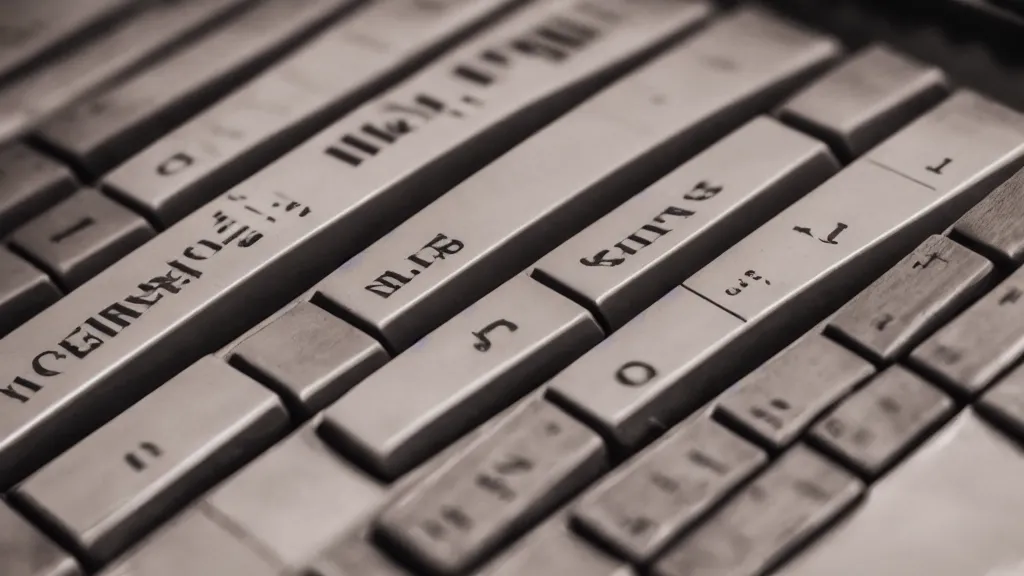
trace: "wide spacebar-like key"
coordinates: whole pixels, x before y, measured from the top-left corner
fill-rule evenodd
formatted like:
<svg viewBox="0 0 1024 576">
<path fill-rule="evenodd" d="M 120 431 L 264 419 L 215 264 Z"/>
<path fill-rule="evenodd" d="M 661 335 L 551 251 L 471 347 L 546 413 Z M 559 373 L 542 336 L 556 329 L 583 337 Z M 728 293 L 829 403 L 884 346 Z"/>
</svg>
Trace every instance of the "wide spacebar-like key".
<svg viewBox="0 0 1024 576">
<path fill-rule="evenodd" d="M 436 197 L 582 98 L 705 17 L 710 9 L 703 3 L 637 3 L 627 0 L 601 0 L 602 11 L 582 10 L 576 1 L 545 2 L 531 6 L 335 124 L 256 175 L 186 218 L 0 341 L 0 486 L 10 485 L 191 362 L 235 336 L 310 285 L 409 213 Z M 570 45 L 541 48 L 540 33 L 554 21 L 571 23 L 577 40 Z"/>
</svg>

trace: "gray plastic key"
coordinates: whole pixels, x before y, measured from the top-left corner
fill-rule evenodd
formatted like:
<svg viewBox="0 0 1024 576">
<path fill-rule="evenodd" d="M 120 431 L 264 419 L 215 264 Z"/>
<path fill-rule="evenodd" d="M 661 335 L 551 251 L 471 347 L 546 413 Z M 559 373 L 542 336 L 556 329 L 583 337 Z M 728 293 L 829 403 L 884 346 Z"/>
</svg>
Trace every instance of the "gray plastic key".
<svg viewBox="0 0 1024 576">
<path fill-rule="evenodd" d="M 168 225 L 205 203 L 381 90 L 405 76 L 456 43 L 509 5 L 511 0 L 450 0 L 443 2 L 425 2 L 418 0 L 377 0 L 362 7 L 258 76 L 152 144 L 106 176 L 105 185 L 155 220 Z M 323 74 L 329 68 L 337 73 Z"/>
<path fill-rule="evenodd" d="M 356 455 L 361 463 L 383 477 L 395 479 L 563 368 L 602 338 L 601 330 L 587 311 L 522 274 L 503 285 L 424 338 L 420 343 L 362 382 L 325 411 L 321 434 L 343 450 Z"/>
<path fill-rule="evenodd" d="M 277 396 L 218 359 L 208 356 L 196 363 L 21 483 L 12 494 L 50 520 L 82 551 L 98 564 L 111 560 L 195 495 L 264 449 L 284 433 L 289 419 Z"/>
<path fill-rule="evenodd" d="M 1024 354 L 1024 269 L 1019 269 L 978 301 L 918 346 L 910 355 L 910 361 L 942 384 L 961 394 L 972 396 L 982 391 Z"/>
<path fill-rule="evenodd" d="M 997 382 L 992 388 L 981 397 L 976 405 L 978 409 L 984 415 L 996 421 L 1022 438 L 1024 438 L 1024 364 L 1011 371 Z"/>
<path fill-rule="evenodd" d="M 761 11 L 748 8 L 720 20 L 673 49 L 604 90 L 471 177 L 363 252 L 357 261 L 348 264 L 319 284 L 322 294 L 372 327 L 396 349 L 402 350 L 504 279 L 520 271 L 568 236 L 641 189 L 646 184 L 767 107 L 828 64 L 841 50 L 833 39 L 804 31 Z M 646 220 L 660 215 L 666 227 L 683 225 L 684 211 L 660 208 L 645 216 Z M 387 283 L 397 275 L 408 280 Z"/>
<path fill-rule="evenodd" d="M 0 402 L 0 489 L 21 478 L 111 415 L 111 397 L 126 402 L 138 397 L 139 381 L 164 379 L 247 329 L 363 248 L 375 237 L 572 105 L 608 79 L 694 24 L 701 5 L 674 2 L 670 5 L 629 0 L 589 0 L 587 11 L 573 0 L 533 3 L 378 99 L 357 110 L 256 175 L 167 230 L 0 341 L 0 384 L 35 389 L 27 403 Z M 587 41 L 575 48 L 540 51 L 538 33 L 554 18 L 569 19 L 577 29 L 588 31 Z M 83 357 L 67 356 L 52 375 L 34 371 L 32 359 L 72 339 Z M 136 314 L 123 338 L 98 315 L 114 304 L 127 306 Z M 375 139 L 374 153 L 353 146 L 368 125 L 392 129 L 390 145 Z M 486 74 L 489 84 L 465 77 L 463 66 Z M 504 54 L 502 64 L 485 60 L 481 52 Z"/>
<path fill-rule="evenodd" d="M 683 531 L 689 528 L 769 460 L 763 451 L 705 416 L 688 419 L 587 492 L 575 506 L 574 517 L 590 533 L 594 534 L 636 565 L 646 565 Z"/>
<path fill-rule="evenodd" d="M 0 561 L 4 576 L 81 576 L 82 572 L 73 558 L 50 541 L 30 523 L 21 517 L 0 500 L 0 551 L 4 551 Z"/>
<path fill-rule="evenodd" d="M 0 248 L 0 338 L 5 335 L 60 298 L 61 294 L 49 277 L 43 272 L 4 248 Z M 4 388 L 0 388 L 1 394 Z"/>
<path fill-rule="evenodd" d="M 778 111 L 780 118 L 829 142 L 846 160 L 858 157 L 941 100 L 949 90 L 944 73 L 939 69 L 911 59 L 886 46 L 874 45 L 853 56 L 821 79 L 795 96 Z"/>
<path fill-rule="evenodd" d="M 307 417 L 321 410 L 387 362 L 388 355 L 379 343 L 342 320 L 307 302 L 300 302 L 235 348 L 230 355 L 232 363 L 279 392 L 294 410 Z"/>
<path fill-rule="evenodd" d="M 837 164 L 824 144 L 784 126 L 769 117 L 758 117 L 655 183 L 539 260 L 533 274 L 545 282 L 561 286 L 601 311 L 605 323 L 615 330 L 732 244 L 799 197 L 819 185 L 837 170 Z M 735 158 L 745 158 L 739 167 Z"/>
<path fill-rule="evenodd" d="M 983 289 L 994 267 L 984 258 L 943 236 L 933 235 L 841 309 L 829 322 L 829 330 L 875 362 L 890 362 L 902 356 L 950 318 Z"/>
<path fill-rule="evenodd" d="M 413 576 L 409 572 L 398 565 L 376 546 L 367 539 L 365 534 L 358 532 L 345 537 L 339 542 L 332 545 L 317 557 L 304 576 Z"/>
<path fill-rule="evenodd" d="M 144 219 L 91 188 L 85 188 L 21 227 L 10 237 L 13 245 L 49 271 L 67 291 L 73 290 L 153 237 L 155 232 Z"/>
<path fill-rule="evenodd" d="M 11 142 L 0 147 L 0 236 L 5 236 L 14 229 L 74 192 L 78 186 L 70 170 L 63 165 L 17 142 Z"/>
<path fill-rule="evenodd" d="M 100 175 L 151 143 L 165 132 L 227 93 L 236 85 L 255 75 L 281 55 L 331 22 L 340 12 L 353 4 L 354 0 L 264 0 L 189 45 L 127 80 L 80 101 L 49 119 L 36 130 L 40 138 L 91 174 Z"/>
<path fill-rule="evenodd" d="M 412 555 L 417 562 L 437 573 L 446 574 L 462 573 L 480 562 L 491 552 L 526 529 L 600 474 L 606 465 L 604 446 L 597 435 L 549 403 L 538 400 L 526 404 L 509 416 L 491 433 L 473 444 L 453 460 L 423 480 L 407 494 L 385 508 L 378 521 L 383 536 Z"/>
<path fill-rule="evenodd" d="M 797 342 L 742 379 L 723 395 L 717 404 L 718 414 L 774 450 L 781 450 L 793 443 L 821 414 L 876 371 L 869 362 L 823 336 L 812 333 Z"/>
<path fill-rule="evenodd" d="M 22 76 L 0 87 L 0 141 L 8 140 L 28 130 L 40 120 L 99 88 L 144 66 L 182 42 L 199 29 L 224 18 L 230 11 L 254 0 L 180 0 L 172 2 L 152 2 L 137 15 L 112 25 L 104 32 L 54 60 L 35 72 Z"/>
<path fill-rule="evenodd" d="M 953 232 L 969 242 L 980 251 L 1000 263 L 1015 266 L 1024 263 L 1024 169 L 1010 177 L 954 224 Z"/>
<path fill-rule="evenodd" d="M 900 366 L 893 366 L 873 379 L 868 385 L 843 402 L 810 430 L 810 437 L 840 458 L 865 478 L 874 479 L 888 470 L 931 430 L 938 427 L 941 421 L 951 415 L 955 408 L 953 401 L 943 393 Z"/>
<path fill-rule="evenodd" d="M 653 573 L 658 576 L 756 576 L 767 573 L 790 553 L 815 536 L 855 502 L 864 490 L 864 485 L 853 476 L 805 447 L 798 445 L 789 450 L 765 472 L 744 488 L 730 501 L 707 521 L 670 550 L 654 567 Z"/>
</svg>

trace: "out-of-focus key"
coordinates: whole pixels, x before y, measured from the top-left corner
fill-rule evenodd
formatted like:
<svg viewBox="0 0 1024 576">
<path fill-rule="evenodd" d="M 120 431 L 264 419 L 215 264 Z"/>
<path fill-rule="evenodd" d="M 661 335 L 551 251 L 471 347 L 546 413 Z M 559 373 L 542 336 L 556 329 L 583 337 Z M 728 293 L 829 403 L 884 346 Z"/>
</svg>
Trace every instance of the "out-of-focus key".
<svg viewBox="0 0 1024 576">
<path fill-rule="evenodd" d="M 984 258 L 943 236 L 936 235 L 931 237 L 842 308 L 829 322 L 829 331 L 876 362 L 890 362 L 902 356 L 950 318 L 983 289 L 994 267 Z"/>
<path fill-rule="evenodd" d="M 61 293 L 45 273 L 4 248 L 0 252 L 0 338 L 60 298 Z M 4 389 L 0 387 L 0 394 Z"/>
<path fill-rule="evenodd" d="M 163 224 L 171 224 L 255 171 L 365 100 L 451 46 L 517 0 L 448 0 L 444 2 L 425 2 L 417 0 L 376 0 L 350 15 L 248 83 L 216 103 L 124 163 L 104 178 L 104 185 Z"/>
<path fill-rule="evenodd" d="M 28 402 L 0 402 L 0 488 L 28 473 L 111 415 L 111 399 L 127 401 L 137 398 L 139 382 L 164 379 L 235 337 L 332 270 L 408 214 L 445 191 L 614 76 L 701 20 L 708 11 L 704 3 L 619 0 L 562 1 L 533 4 L 380 98 L 359 109 L 242 184 L 190 215 L 75 291 L 0 342 L 0 380 L 31 394 Z M 542 44 L 542 33 L 552 21 L 570 21 L 580 41 L 574 48 Z M 66 346 L 74 348 L 53 371 L 41 374 L 33 369 L 34 357 Z M 106 310 L 115 304 L 128 307 L 135 316 L 118 318 L 128 327 L 102 319 Z M 381 130 L 391 142 L 363 132 L 368 125 Z"/>
<path fill-rule="evenodd" d="M 753 8 L 722 19 L 689 40 L 596 95 L 473 176 L 363 252 L 319 285 L 321 293 L 358 318 L 400 351 L 502 281 L 521 270 L 563 240 L 685 159 L 771 104 L 827 64 L 841 49 L 835 41 L 794 27 Z M 637 232 L 636 247 L 656 240 L 661 231 L 685 225 L 688 207 L 661 205 L 645 217 L 654 227 Z"/>
<path fill-rule="evenodd" d="M 436 330 L 361 383 L 326 410 L 320 434 L 382 477 L 394 478 L 412 468 L 551 376 L 599 341 L 603 334 L 591 316 L 582 308 L 522 274 L 511 280 Z"/>
<path fill-rule="evenodd" d="M 281 437 L 288 424 L 287 414 L 276 395 L 219 360 L 209 355 L 165 384 L 20 484 L 12 494 L 41 513 L 74 543 L 75 547 L 97 563 L 106 563 L 196 495 Z"/>
<path fill-rule="evenodd" d="M 615 330 L 738 240 L 797 198 L 814 188 L 835 172 L 838 166 L 825 145 L 766 117 L 759 117 L 725 138 L 593 224 L 540 260 L 534 271 L 535 277 L 578 296 L 600 311 L 605 323 Z M 735 158 L 746 159 L 739 167 Z"/>
<path fill-rule="evenodd" d="M 871 364 L 845 348 L 818 334 L 810 334 L 776 356 L 736 384 L 717 402 L 717 412 L 720 417 L 740 428 L 774 450 L 781 450 L 791 444 L 827 409 L 876 372 Z"/>
<path fill-rule="evenodd" d="M 586 529 L 635 564 L 647 564 L 681 533 L 692 525 L 740 484 L 767 462 L 767 454 L 704 415 L 678 425 L 656 443 L 586 493 L 575 507 L 574 516 Z"/>
<path fill-rule="evenodd" d="M 365 535 L 359 531 L 342 539 L 342 541 L 331 546 L 316 558 L 313 564 L 307 568 L 303 576 L 411 576 L 410 572 L 399 566 L 367 539 Z"/>
<path fill-rule="evenodd" d="M 17 514 L 4 503 L 0 501 L 0 550 L 3 554 L 0 558 L 0 565 L 3 569 L 4 576 L 80 576 L 82 573 L 73 558 L 50 541 L 31 524 Z"/>
<path fill-rule="evenodd" d="M 231 352 L 231 363 L 273 388 L 283 395 L 291 408 L 306 416 L 318 412 L 388 361 L 388 356 L 382 346 L 370 337 L 314 305 L 307 302 L 300 302 L 269 324 L 248 338 Z"/>
<path fill-rule="evenodd" d="M 138 15 L 112 25 L 102 33 L 37 70 L 0 87 L 0 141 L 8 140 L 28 130 L 40 120 L 104 85 L 149 63 L 203 27 L 215 22 L 243 4 L 254 0 L 167 0 L 160 2 L 151 2 Z"/>
<path fill-rule="evenodd" d="M 19 143 L 13 142 L 0 147 L 0 236 L 5 236 L 26 221 L 52 206 L 75 191 L 78 186 L 70 170 L 63 165 Z"/>
<path fill-rule="evenodd" d="M 830 523 L 853 504 L 864 490 L 864 485 L 853 476 L 803 446 L 796 445 L 695 531 L 687 536 L 656 564 L 652 572 L 658 576 L 756 576 L 766 573 Z"/>
<path fill-rule="evenodd" d="M 811 429 L 810 437 L 868 479 L 876 478 L 888 470 L 930 431 L 936 428 L 955 408 L 953 401 L 943 393 L 900 366 L 892 366 L 865 387 L 846 400 Z"/>
<path fill-rule="evenodd" d="M 378 521 L 382 536 L 412 555 L 415 561 L 438 573 L 445 574 L 461 573 L 484 560 L 487 555 L 528 528 L 596 477 L 606 467 L 604 446 L 597 435 L 549 403 L 538 400 L 525 405 L 505 419 L 492 433 L 473 444 L 452 461 L 423 480 L 407 494 L 385 508 Z"/>
<path fill-rule="evenodd" d="M 875 45 L 855 55 L 817 82 L 797 95 L 783 106 L 778 113 L 780 118 L 825 140 L 847 160 L 861 155 L 941 100 L 947 93 L 947 83 L 942 70 L 910 59 L 885 46 Z"/>
<path fill-rule="evenodd" d="M 910 355 L 910 360 L 928 375 L 957 393 L 972 396 L 982 391 L 1024 354 L 1024 269 L 1019 269 L 973 305 L 917 347 Z"/>
<path fill-rule="evenodd" d="M 329 23 L 343 10 L 353 4 L 354 0 L 264 0 L 176 53 L 127 80 L 88 98 L 61 112 L 44 123 L 37 131 L 43 140 L 91 174 L 102 174 L 229 91 L 237 84 L 255 75 L 283 53 Z"/>
<path fill-rule="evenodd" d="M 1024 263 L 1024 169 L 1009 178 L 953 225 L 954 237 L 967 241 L 969 245 L 999 263 L 1014 266 Z"/>
<path fill-rule="evenodd" d="M 72 290 L 122 258 L 154 236 L 154 232 L 147 222 L 141 217 L 92 189 L 84 189 L 19 228 L 11 237 L 13 244 L 50 272 L 67 291 Z"/>
<path fill-rule="evenodd" d="M 977 409 L 985 416 L 993 420 L 1024 440 L 1024 365 L 1020 365 L 1010 372 L 993 387 L 983 395 L 976 405 Z"/>
</svg>

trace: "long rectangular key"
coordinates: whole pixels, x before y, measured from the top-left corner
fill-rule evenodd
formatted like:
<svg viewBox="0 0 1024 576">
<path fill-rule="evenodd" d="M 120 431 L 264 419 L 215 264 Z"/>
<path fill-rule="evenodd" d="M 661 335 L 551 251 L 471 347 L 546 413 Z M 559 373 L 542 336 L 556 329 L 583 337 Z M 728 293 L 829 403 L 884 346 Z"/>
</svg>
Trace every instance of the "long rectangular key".
<svg viewBox="0 0 1024 576">
<path fill-rule="evenodd" d="M 604 90 L 470 178 L 383 238 L 318 285 L 322 294 L 356 317 L 397 350 L 402 350 L 461 309 L 662 174 L 775 101 L 827 64 L 841 49 L 835 40 L 794 27 L 762 11 L 747 9 L 721 19 L 687 41 Z M 660 216 L 667 226 L 675 226 L 685 215 L 677 209 Z"/>
<path fill-rule="evenodd" d="M 237 84 L 255 75 L 282 54 L 328 24 L 353 4 L 354 0 L 264 0 L 174 54 L 125 81 L 91 96 L 62 111 L 42 124 L 36 132 L 41 139 L 90 174 L 99 175 L 125 160 L 130 154 L 148 145 L 163 133 L 219 98 Z"/>
<path fill-rule="evenodd" d="M 120 553 L 184 503 L 258 453 L 284 434 L 289 419 L 277 396 L 218 359 L 208 356 L 196 363 L 21 483 L 11 494 L 49 520 L 82 553 L 97 563 L 105 563 Z"/>
<path fill-rule="evenodd" d="M 930 112 L 769 221 L 557 376 L 549 388 L 568 409 L 600 427 L 621 442 L 631 445 L 666 423 L 670 424 L 701 404 L 840 305 L 931 232 L 939 231 L 1024 161 L 1024 116 L 964 91 Z"/>
<path fill-rule="evenodd" d="M 228 13 L 253 0 L 180 0 L 154 3 L 134 17 L 118 23 L 100 35 L 35 72 L 18 78 L 0 88 L 0 141 L 8 140 L 26 131 L 42 118 L 57 111 L 105 84 L 150 62 L 186 39 L 191 34 L 224 18 Z"/>
<path fill-rule="evenodd" d="M 0 147 L 0 236 L 5 236 L 16 228 L 66 197 L 78 189 L 78 185 L 70 170 L 62 164 L 20 143 L 12 142 Z"/>
<path fill-rule="evenodd" d="M 105 186 L 156 221 L 169 225 L 252 173 L 348 111 L 469 35 L 509 7 L 511 0 L 451 0 L 443 2 L 425 2 L 417 0 L 377 0 L 358 9 L 301 48 L 128 160 L 104 178 Z M 338 71 L 326 75 L 323 70 Z"/>
<path fill-rule="evenodd" d="M 453 318 L 351 390 L 326 410 L 320 434 L 344 451 L 355 454 L 360 462 L 382 477 L 393 478 L 405 472 L 538 385 L 597 343 L 603 337 L 600 328 L 586 310 L 521 274 Z"/>
<path fill-rule="evenodd" d="M 0 550 L 3 554 L 0 558 L 0 563 L 4 576 L 81 576 L 82 572 L 73 558 L 48 539 L 31 524 L 0 500 Z"/>
<path fill-rule="evenodd" d="M 615 330 L 774 214 L 833 175 L 839 166 L 824 144 L 766 117 L 757 117 L 567 241 L 539 261 L 532 274 L 542 282 L 574 295 L 600 312 L 605 323 Z M 746 159 L 739 167 L 735 158 Z"/>
<path fill-rule="evenodd" d="M 459 49 L 394 90 L 354 112 L 258 174 L 186 218 L 75 291 L 0 342 L 0 389 L 16 388 L 24 402 L 0 395 L 0 487 L 18 479 L 111 415 L 108 400 L 137 398 L 138 383 L 167 377 L 244 330 L 333 269 L 405 215 L 440 194 L 598 86 L 698 22 L 709 12 L 705 3 L 617 0 L 566 2 L 536 4 Z M 581 36 L 578 46 L 540 49 L 540 34 L 554 19 L 569 21 Z M 482 52 L 502 54 L 502 62 L 483 59 Z M 391 143 L 371 133 L 380 130 Z M 599 13 L 583 6 L 603 6 Z"/>
</svg>

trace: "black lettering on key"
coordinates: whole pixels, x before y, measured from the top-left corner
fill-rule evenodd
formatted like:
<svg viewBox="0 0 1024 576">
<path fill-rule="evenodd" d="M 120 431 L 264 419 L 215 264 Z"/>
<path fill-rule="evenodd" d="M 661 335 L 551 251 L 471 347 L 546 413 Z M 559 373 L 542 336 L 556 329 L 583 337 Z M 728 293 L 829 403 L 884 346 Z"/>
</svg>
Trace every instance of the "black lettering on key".
<svg viewBox="0 0 1024 576">
<path fill-rule="evenodd" d="M 942 170 L 954 161 L 950 158 L 944 158 L 942 162 L 934 166 L 927 166 L 926 169 L 928 171 L 938 175 L 942 175 Z"/>
<path fill-rule="evenodd" d="M 921 268 L 922 269 L 926 269 L 935 262 L 941 262 L 945 264 L 949 263 L 947 259 L 942 258 L 938 253 L 934 252 L 928 254 L 927 258 L 925 262 L 921 262 L 920 260 L 914 262 L 912 268 L 915 269 Z"/>
<path fill-rule="evenodd" d="M 477 338 L 478 342 L 474 343 L 474 348 L 481 352 L 487 352 L 492 346 L 492 342 L 488 339 L 487 334 L 500 327 L 506 328 L 509 332 L 515 332 L 519 327 L 515 324 L 503 318 L 489 324 L 478 332 L 472 332 L 472 335 Z"/>
<path fill-rule="evenodd" d="M 833 230 L 829 233 L 827 237 L 823 239 L 819 237 L 816 239 L 825 244 L 837 245 L 838 243 L 837 239 L 842 232 L 848 228 L 846 224 L 839 222 Z M 794 226 L 793 231 L 794 231 L 812 238 L 816 238 L 809 227 Z"/>
<path fill-rule="evenodd" d="M 125 460 L 132 469 L 137 472 L 143 472 L 147 467 L 145 461 L 134 452 L 130 452 L 124 455 Z M 162 450 L 156 445 L 150 442 L 141 442 L 139 448 L 153 459 L 159 458 L 162 454 Z"/>
<path fill-rule="evenodd" d="M 95 224 L 95 220 L 90 217 L 83 217 L 73 225 L 63 230 L 56 233 L 49 238 L 52 243 L 59 243 L 87 228 Z"/>
<path fill-rule="evenodd" d="M 51 377 L 61 374 L 61 372 L 45 366 L 42 361 L 44 357 L 50 356 L 56 360 L 62 360 L 67 358 L 67 355 L 52 350 L 48 350 L 36 355 L 32 362 L 33 371 L 37 374 L 44 377 Z"/>
<path fill-rule="evenodd" d="M 1016 304 L 1022 296 L 1021 290 L 1017 288 L 1011 288 L 1000 298 L 999 303 L 1000 306 L 1011 304 Z"/>
<path fill-rule="evenodd" d="M 706 181 L 701 181 L 694 186 L 694 188 L 683 196 L 684 199 L 696 201 L 701 201 L 711 199 L 724 190 L 724 187 L 720 186 L 716 186 Z"/>
<path fill-rule="evenodd" d="M 750 286 L 752 282 L 762 282 L 766 285 L 770 286 L 771 282 L 753 270 L 749 270 L 744 273 L 743 278 L 738 279 L 738 286 L 727 288 L 725 293 L 730 296 L 735 296 L 741 293 L 746 288 Z"/>
<path fill-rule="evenodd" d="M 195 161 L 193 157 L 184 153 L 177 153 L 172 156 L 157 166 L 156 172 L 162 176 L 172 176 L 191 166 Z"/>
<path fill-rule="evenodd" d="M 649 364 L 639 361 L 631 361 L 622 365 L 616 372 L 615 377 L 618 382 L 624 385 L 632 387 L 638 387 L 647 384 L 657 376 L 657 372 L 655 368 Z"/>
<path fill-rule="evenodd" d="M 66 337 L 58 345 L 78 359 L 84 359 L 87 355 L 101 346 L 105 342 L 100 338 L 92 333 L 85 331 L 79 325 Z"/>
<path fill-rule="evenodd" d="M 406 258 L 422 268 L 428 268 L 434 261 L 443 260 L 448 256 L 454 255 L 458 253 L 465 247 L 464 243 L 456 239 L 450 238 L 443 234 L 437 234 L 434 238 L 414 254 Z"/>
<path fill-rule="evenodd" d="M 410 277 L 406 277 L 392 271 L 388 271 L 377 278 L 374 282 L 369 285 L 365 286 L 365 289 L 383 298 L 388 298 L 413 279 Z"/>
<path fill-rule="evenodd" d="M 654 217 L 651 224 L 646 224 L 620 241 L 613 245 L 613 249 L 618 251 L 619 256 L 608 258 L 611 251 L 607 249 L 599 251 L 589 258 L 581 258 L 579 263 L 589 267 L 615 267 L 621 265 L 628 257 L 636 254 L 673 230 L 674 229 L 660 226 L 667 223 L 667 216 L 686 219 L 695 214 L 693 211 L 673 206 L 669 206 Z"/>
<path fill-rule="evenodd" d="M 13 399 L 21 403 L 27 403 L 32 395 L 40 391 L 43 387 L 33 382 L 21 377 L 15 377 L 12 383 L 3 388 L 0 388 L 0 395 Z"/>
</svg>

